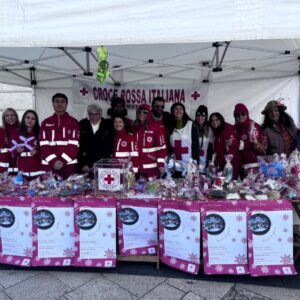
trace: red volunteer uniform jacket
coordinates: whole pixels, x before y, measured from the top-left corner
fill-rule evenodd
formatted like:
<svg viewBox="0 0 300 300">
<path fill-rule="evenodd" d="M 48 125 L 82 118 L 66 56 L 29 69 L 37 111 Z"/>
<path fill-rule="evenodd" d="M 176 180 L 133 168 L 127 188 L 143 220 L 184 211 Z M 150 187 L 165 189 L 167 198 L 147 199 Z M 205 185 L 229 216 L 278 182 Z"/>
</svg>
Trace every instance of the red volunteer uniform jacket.
<svg viewBox="0 0 300 300">
<path fill-rule="evenodd" d="M 253 143 L 253 138 L 256 138 L 259 142 L 261 138 L 261 130 L 259 125 L 249 118 L 248 120 L 241 124 L 239 123 L 235 124 L 235 128 L 237 133 L 237 136 L 240 141 L 240 148 L 239 146 L 241 156 L 242 164 L 244 168 L 252 168 L 259 167 L 257 160 L 257 155 L 262 154 L 260 155 L 264 154 L 258 150 L 254 142 Z"/>
<path fill-rule="evenodd" d="M 51 170 L 65 178 L 71 175 L 76 169 L 78 148 L 79 146 L 79 128 L 78 121 L 66 112 L 60 116 L 54 114 L 42 122 L 40 130 L 40 141 L 42 164 L 46 171 Z M 62 169 L 58 171 L 54 171 L 54 163 L 59 160 L 64 164 Z"/>
<path fill-rule="evenodd" d="M 144 126 L 140 126 L 134 129 L 135 134 L 137 142 L 137 146 L 139 157 L 139 174 L 147 178 L 152 177 L 159 177 L 159 167 L 164 167 L 165 158 L 167 155 L 167 151 L 165 139 L 164 134 L 159 127 L 155 125 L 150 123 L 147 128 Z"/>
<path fill-rule="evenodd" d="M 237 179 L 239 175 L 241 166 L 241 162 L 239 150 L 239 141 L 235 131 L 234 126 L 225 122 L 223 130 L 217 129 L 214 133 L 214 142 L 213 144 L 216 155 L 216 163 L 218 164 L 220 172 L 221 170 L 222 172 L 226 163 L 225 159 L 225 155 L 232 154 L 233 156 L 231 163 L 233 167 L 233 179 Z M 226 143 L 227 139 L 232 139 L 232 143 L 227 148 Z"/>
<path fill-rule="evenodd" d="M 113 156 L 116 158 L 120 158 L 131 159 L 134 173 L 138 173 L 138 153 L 136 141 L 135 137 L 132 133 L 128 133 L 124 130 L 118 132 L 116 136 L 115 135 Z"/>
<path fill-rule="evenodd" d="M 11 141 L 11 137 L 12 135 L 19 127 L 18 123 L 16 121 L 16 123 L 12 125 L 8 124 L 5 125 L 5 137 L 6 141 L 5 142 L 7 147 L 10 145 Z M 18 171 L 16 158 L 14 158 L 10 155 L 8 155 L 9 162 L 9 166 L 8 170 L 10 174 L 16 174 Z"/>
<path fill-rule="evenodd" d="M 41 157 L 39 143 L 36 137 L 31 133 L 26 137 L 22 136 L 19 130 L 16 130 L 11 137 L 12 138 L 10 147 L 13 147 L 14 145 L 13 141 L 18 144 L 22 144 L 27 143 L 25 144 L 29 146 L 23 146 L 24 150 L 20 153 L 18 153 L 15 148 L 11 153 L 11 155 L 17 162 L 18 170 L 25 176 L 29 178 L 33 178 L 46 173 L 43 170 L 41 162 Z M 31 148 L 33 149 L 35 153 L 32 153 Z"/>
<path fill-rule="evenodd" d="M 6 172 L 9 166 L 9 159 L 8 152 L 5 135 L 5 130 L 2 128 L 0 128 L 0 172 Z"/>
</svg>

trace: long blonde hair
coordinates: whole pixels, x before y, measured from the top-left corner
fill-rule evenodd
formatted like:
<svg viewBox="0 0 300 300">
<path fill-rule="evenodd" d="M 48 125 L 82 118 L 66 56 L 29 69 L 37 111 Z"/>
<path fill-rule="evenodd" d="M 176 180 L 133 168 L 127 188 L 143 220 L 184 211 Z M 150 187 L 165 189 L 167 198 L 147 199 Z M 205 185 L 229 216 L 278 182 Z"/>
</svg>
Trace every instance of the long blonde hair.
<svg viewBox="0 0 300 300">
<path fill-rule="evenodd" d="M 6 128 L 5 114 L 9 111 L 11 111 L 15 114 L 18 126 L 20 125 L 20 123 L 18 115 L 15 109 L 8 107 L 10 108 L 7 108 L 3 111 L 2 116 L 2 127 L 5 128 Z"/>
</svg>

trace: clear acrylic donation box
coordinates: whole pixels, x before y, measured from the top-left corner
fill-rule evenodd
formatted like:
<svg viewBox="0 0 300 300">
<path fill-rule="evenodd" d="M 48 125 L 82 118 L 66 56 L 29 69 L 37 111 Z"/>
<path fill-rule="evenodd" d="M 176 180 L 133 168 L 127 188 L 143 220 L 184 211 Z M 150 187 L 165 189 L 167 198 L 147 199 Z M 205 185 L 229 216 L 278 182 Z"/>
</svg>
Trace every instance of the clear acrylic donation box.
<svg viewBox="0 0 300 300">
<path fill-rule="evenodd" d="M 127 191 L 128 182 L 127 175 L 129 171 L 129 159 L 107 158 L 103 158 L 105 159 L 101 159 L 94 164 L 94 169 L 95 185 L 96 193 L 108 192 L 112 192 L 121 193 Z"/>
</svg>

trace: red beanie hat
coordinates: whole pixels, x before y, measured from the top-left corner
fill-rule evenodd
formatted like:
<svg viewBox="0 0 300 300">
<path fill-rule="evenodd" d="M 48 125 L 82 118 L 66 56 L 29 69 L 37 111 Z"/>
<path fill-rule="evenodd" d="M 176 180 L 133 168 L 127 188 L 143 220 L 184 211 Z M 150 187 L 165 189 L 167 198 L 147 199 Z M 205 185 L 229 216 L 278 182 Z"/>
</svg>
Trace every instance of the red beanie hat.
<svg viewBox="0 0 300 300">
<path fill-rule="evenodd" d="M 145 103 L 146 104 L 140 104 L 137 109 L 137 111 L 144 110 L 146 110 L 149 114 L 150 110 L 150 106 L 149 105 Z"/>
<path fill-rule="evenodd" d="M 246 106 L 242 103 L 239 103 L 235 105 L 234 113 L 234 117 L 236 117 L 238 114 L 243 113 L 247 115 L 248 117 L 249 113 L 249 112 Z"/>
</svg>

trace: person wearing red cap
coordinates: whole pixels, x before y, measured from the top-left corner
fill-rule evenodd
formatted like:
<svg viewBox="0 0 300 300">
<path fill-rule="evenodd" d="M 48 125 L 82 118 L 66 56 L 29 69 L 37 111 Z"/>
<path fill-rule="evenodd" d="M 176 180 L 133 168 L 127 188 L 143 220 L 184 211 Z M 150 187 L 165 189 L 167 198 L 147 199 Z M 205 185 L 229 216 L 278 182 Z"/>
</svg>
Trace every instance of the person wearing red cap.
<svg viewBox="0 0 300 300">
<path fill-rule="evenodd" d="M 262 142 L 263 148 L 267 155 L 278 154 L 285 153 L 288 157 L 295 148 L 297 136 L 297 129 L 292 118 L 285 111 L 287 107 L 281 102 L 274 100 L 270 100 L 267 104 L 263 111 L 261 113 L 265 116 L 264 121 L 262 125 L 263 134 L 262 135 Z"/>
<path fill-rule="evenodd" d="M 167 154 L 166 144 L 164 134 L 156 124 L 149 122 L 150 112 L 150 106 L 147 104 L 141 104 L 137 109 L 137 117 L 132 126 L 132 130 L 135 135 L 137 143 L 137 147 L 139 156 L 139 165 L 138 176 L 143 177 L 148 179 L 151 177 L 159 177 L 163 174 L 164 170 L 164 166 L 165 158 Z"/>
<path fill-rule="evenodd" d="M 240 142 L 239 147 L 242 163 L 242 168 L 241 176 L 245 176 L 251 170 L 256 172 L 260 168 L 257 160 L 257 155 L 264 155 L 263 151 L 261 150 L 261 146 L 259 142 L 261 138 L 261 130 L 259 125 L 255 122 L 249 118 L 249 112 L 247 107 L 243 103 L 239 103 L 235 105 L 234 113 L 235 123 L 235 128 L 238 138 Z"/>
<path fill-rule="evenodd" d="M 237 137 L 236 132 L 233 125 L 226 123 L 224 117 L 220 113 L 216 112 L 211 114 L 209 118 L 209 122 L 212 128 L 214 135 L 214 139 L 213 144 L 214 150 L 216 157 L 215 163 L 218 165 L 219 171 L 223 171 L 226 163 L 225 159 L 225 155 L 232 154 L 233 156 L 231 162 L 233 169 L 233 174 L 232 179 L 236 179 L 239 177 L 241 168 L 241 160 L 239 150 L 239 141 Z"/>
</svg>

